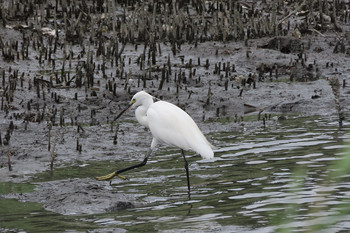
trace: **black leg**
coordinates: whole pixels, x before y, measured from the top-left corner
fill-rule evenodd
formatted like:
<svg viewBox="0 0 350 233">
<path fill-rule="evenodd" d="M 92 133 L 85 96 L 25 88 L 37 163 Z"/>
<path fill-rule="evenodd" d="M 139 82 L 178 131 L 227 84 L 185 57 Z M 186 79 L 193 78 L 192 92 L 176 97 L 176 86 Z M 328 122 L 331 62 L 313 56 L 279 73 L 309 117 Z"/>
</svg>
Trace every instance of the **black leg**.
<svg viewBox="0 0 350 233">
<path fill-rule="evenodd" d="M 191 199 L 190 194 L 190 181 L 189 174 L 188 163 L 185 157 L 184 150 L 181 150 L 185 163 L 185 167 L 187 179 L 188 193 L 188 198 Z"/>
<path fill-rule="evenodd" d="M 127 171 L 137 168 L 141 167 L 147 164 L 148 159 L 152 152 L 152 148 L 151 150 L 150 148 L 146 155 L 143 161 L 140 163 L 126 168 L 118 170 L 107 175 L 99 177 L 96 177 L 96 179 L 102 181 L 107 180 L 111 180 L 113 177 L 118 176 L 125 179 L 124 177 L 118 175 L 120 174 Z"/>
<path fill-rule="evenodd" d="M 145 157 L 143 161 L 140 163 L 123 169 L 121 169 L 115 172 L 116 176 L 117 175 L 132 169 L 141 167 L 145 165 L 146 165 L 147 161 L 148 161 L 148 157 Z"/>
</svg>

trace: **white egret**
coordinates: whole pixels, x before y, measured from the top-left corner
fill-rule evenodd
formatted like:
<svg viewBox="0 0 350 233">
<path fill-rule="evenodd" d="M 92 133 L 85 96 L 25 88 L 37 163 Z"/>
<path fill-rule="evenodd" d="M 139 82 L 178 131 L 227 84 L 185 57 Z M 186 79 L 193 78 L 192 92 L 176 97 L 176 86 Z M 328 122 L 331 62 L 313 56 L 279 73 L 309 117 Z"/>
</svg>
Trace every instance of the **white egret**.
<svg viewBox="0 0 350 233">
<path fill-rule="evenodd" d="M 190 198 L 190 183 L 189 178 L 188 163 L 185 157 L 184 150 L 191 150 L 200 154 L 203 159 L 213 159 L 214 156 L 213 147 L 207 140 L 194 121 L 187 113 L 175 105 L 165 101 L 160 101 L 154 102 L 153 97 L 144 91 L 140 91 L 134 95 L 128 106 L 117 116 L 115 120 L 119 118 L 126 111 L 131 108 L 136 108 L 135 113 L 136 118 L 140 124 L 150 129 L 153 136 L 151 146 L 142 163 L 123 169 L 119 170 L 105 176 L 97 177 L 98 180 L 109 180 L 116 176 L 123 178 L 119 174 L 132 169 L 144 166 L 152 152 L 159 143 L 164 143 L 170 146 L 175 146 L 180 148 L 185 162 L 188 190 L 188 194 Z"/>
</svg>

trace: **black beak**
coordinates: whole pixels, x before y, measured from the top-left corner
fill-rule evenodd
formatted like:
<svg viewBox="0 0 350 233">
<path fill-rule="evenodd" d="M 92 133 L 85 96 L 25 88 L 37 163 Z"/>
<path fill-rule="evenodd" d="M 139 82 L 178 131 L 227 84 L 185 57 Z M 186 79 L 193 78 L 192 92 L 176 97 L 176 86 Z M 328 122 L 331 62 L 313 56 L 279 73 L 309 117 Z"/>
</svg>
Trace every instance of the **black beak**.
<svg viewBox="0 0 350 233">
<path fill-rule="evenodd" d="M 119 118 L 126 112 L 130 109 L 133 104 L 129 103 L 131 104 L 128 104 L 126 108 L 120 112 L 118 116 L 113 120 L 113 122 L 117 120 Z"/>
</svg>

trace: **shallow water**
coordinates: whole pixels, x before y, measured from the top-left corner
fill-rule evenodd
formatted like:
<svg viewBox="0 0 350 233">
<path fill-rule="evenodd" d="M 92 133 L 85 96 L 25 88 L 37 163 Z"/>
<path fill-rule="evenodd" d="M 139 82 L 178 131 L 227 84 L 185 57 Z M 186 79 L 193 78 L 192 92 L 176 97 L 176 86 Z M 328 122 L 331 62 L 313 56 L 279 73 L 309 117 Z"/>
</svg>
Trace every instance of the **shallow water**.
<svg viewBox="0 0 350 233">
<path fill-rule="evenodd" d="M 30 232 L 81 231 L 111 231 L 152 232 L 156 231 L 167 232 L 191 231 L 224 232 L 274 232 L 279 230 L 288 229 L 292 231 L 345 232 L 350 230 L 350 207 L 349 203 L 350 183 L 344 178 L 336 181 L 332 175 L 335 168 L 333 164 L 338 162 L 345 153 L 345 144 L 349 141 L 348 124 L 340 131 L 336 117 L 323 117 L 303 118 L 297 117 L 250 132 L 228 132 L 214 133 L 209 136 L 218 148 L 215 161 L 201 161 L 192 153 L 187 153 L 191 179 L 191 200 L 187 200 L 187 187 L 183 160 L 179 151 L 174 148 L 161 148 L 155 153 L 146 167 L 126 173 L 129 180 L 125 181 L 115 179 L 112 184 L 115 191 L 136 195 L 138 200 L 148 202 L 144 206 L 105 214 L 64 216 L 44 210 L 40 204 L 32 203 L 24 203 L 14 200 L 0 199 L 0 230 L 12 229 Z M 76 164 L 64 169 L 56 169 L 53 177 L 48 173 L 38 174 L 33 181 L 38 182 L 56 179 L 60 179 L 92 177 L 106 173 L 106 169 L 113 170 L 115 164 L 104 162 L 91 162 L 93 163 Z M 32 184 L 19 184 L 3 183 L 1 193 L 18 192 L 27 192 L 33 189 Z M 136 163 L 136 161 L 124 161 L 117 165 L 121 167 Z"/>
</svg>

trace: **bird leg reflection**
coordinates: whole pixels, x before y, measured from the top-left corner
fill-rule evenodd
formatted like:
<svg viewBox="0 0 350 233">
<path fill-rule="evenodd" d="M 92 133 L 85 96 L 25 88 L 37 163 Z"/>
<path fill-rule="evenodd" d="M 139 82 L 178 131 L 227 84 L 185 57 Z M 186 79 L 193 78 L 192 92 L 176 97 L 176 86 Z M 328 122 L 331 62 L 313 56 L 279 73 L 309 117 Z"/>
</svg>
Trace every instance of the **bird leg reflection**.
<svg viewBox="0 0 350 233">
<path fill-rule="evenodd" d="M 111 173 L 104 176 L 96 177 L 97 180 L 101 181 L 110 180 L 116 176 L 117 176 L 123 179 L 123 178 L 127 179 L 125 177 L 121 176 L 120 177 L 120 173 L 122 173 L 132 169 L 141 167 L 147 164 L 148 159 L 152 152 L 152 149 L 150 148 L 147 153 L 144 159 L 141 163 L 135 165 L 122 169 L 116 171 Z"/>
<path fill-rule="evenodd" d="M 185 163 L 185 167 L 187 179 L 188 193 L 188 198 L 191 199 L 190 194 L 190 183 L 189 174 L 188 163 L 185 156 L 184 151 L 185 150 L 181 150 Z"/>
</svg>

